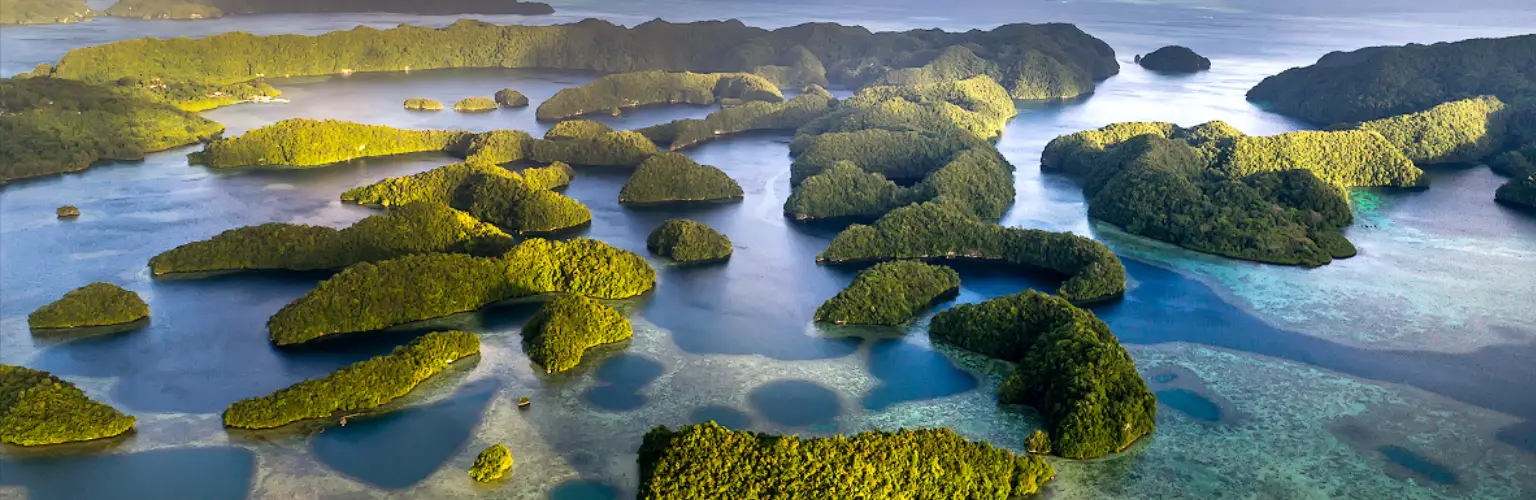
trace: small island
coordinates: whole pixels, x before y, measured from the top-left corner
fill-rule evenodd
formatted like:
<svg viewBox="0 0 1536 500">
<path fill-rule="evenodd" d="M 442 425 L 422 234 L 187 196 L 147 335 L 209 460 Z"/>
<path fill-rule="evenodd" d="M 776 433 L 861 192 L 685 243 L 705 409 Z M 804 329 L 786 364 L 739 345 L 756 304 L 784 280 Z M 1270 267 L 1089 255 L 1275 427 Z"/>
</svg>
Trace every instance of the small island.
<svg viewBox="0 0 1536 500">
<path fill-rule="evenodd" d="M 784 97 L 773 83 L 759 76 L 745 73 L 706 73 L 651 71 L 607 75 L 582 86 L 563 89 L 541 104 L 536 111 L 537 120 L 552 121 L 601 112 L 617 115 L 624 109 L 659 104 L 681 104 L 710 105 L 726 100 L 780 102 Z"/>
<path fill-rule="evenodd" d="M 494 98 L 495 102 L 502 107 L 511 108 L 520 108 L 529 106 L 529 100 L 523 93 L 511 88 L 505 88 L 495 93 Z"/>
<path fill-rule="evenodd" d="M 628 167 L 637 166 L 658 151 L 656 144 L 637 131 L 615 131 L 601 123 L 584 120 L 572 120 L 559 123 L 550 129 L 541 140 L 531 141 L 527 158 L 542 163 L 562 162 L 574 165 L 599 166 L 619 166 Z"/>
<path fill-rule="evenodd" d="M 359 158 L 432 151 L 445 151 L 468 139 L 472 134 L 463 131 L 407 130 L 384 126 L 367 125 L 337 120 L 318 120 L 297 118 L 284 120 L 271 125 L 253 130 L 236 138 L 222 139 L 208 143 L 201 152 L 189 155 L 190 162 L 216 168 L 259 166 L 283 166 L 306 167 L 328 165 Z"/>
<path fill-rule="evenodd" d="M 551 293 L 562 293 L 602 299 L 621 299 L 638 295 L 654 287 L 656 273 L 642 256 L 587 238 L 557 241 L 531 237 L 498 258 L 475 257 L 463 254 L 433 254 L 415 255 L 373 263 L 361 263 L 347 268 L 281 309 L 267 323 L 272 343 L 279 346 L 299 344 L 339 334 L 374 331 L 407 323 L 475 310 L 496 302 Z"/>
<path fill-rule="evenodd" d="M 624 204 L 657 204 L 675 202 L 732 200 L 742 199 L 744 192 L 738 183 L 717 167 L 699 164 L 690 157 L 674 152 L 663 152 L 650 157 L 641 163 L 619 192 L 619 203 Z"/>
<path fill-rule="evenodd" d="M 669 150 L 675 151 L 691 147 L 726 136 L 751 131 L 794 130 L 829 112 L 838 102 L 831 93 L 819 86 L 811 85 L 804 89 L 799 96 L 784 102 L 753 101 L 737 106 L 726 107 L 711 113 L 704 119 L 683 119 L 640 129 L 639 132 Z"/>
<path fill-rule="evenodd" d="M 270 223 L 227 230 L 210 239 L 186 244 L 152 257 L 148 263 L 154 275 L 239 270 L 338 270 L 360 262 L 374 262 L 415 254 L 450 252 L 498 255 L 512 246 L 511 237 L 498 228 L 445 205 L 430 203 L 413 203 L 391 209 L 387 213 L 368 217 L 344 229 L 298 224 Z"/>
<path fill-rule="evenodd" d="M 937 314 L 929 327 L 932 339 L 1002 360 L 1017 362 L 1016 369 L 998 390 L 1000 403 L 1029 405 L 1038 411 L 1047 426 L 1051 451 L 1065 458 L 1089 459 L 1120 451 L 1142 436 L 1153 432 L 1158 402 L 1137 371 L 1135 363 L 1101 319 L 1061 298 L 1031 290 L 974 304 L 963 304 Z"/>
<path fill-rule="evenodd" d="M 130 430 L 136 422 L 135 417 L 125 415 L 113 407 L 90 399 L 85 393 L 70 382 L 57 378 L 48 372 L 19 366 L 0 364 L 0 442 L 23 446 L 39 446 L 101 439 L 120 435 Z"/>
<path fill-rule="evenodd" d="M 497 102 L 491 98 L 479 97 L 469 97 L 460 100 L 455 103 L 453 107 L 454 111 L 464 113 L 477 113 L 493 111 L 501 107 Z"/>
<path fill-rule="evenodd" d="M 148 19 L 175 19 L 190 20 L 219 18 L 231 15 L 322 13 L 386 13 L 428 15 L 476 14 L 491 15 L 513 14 L 520 15 L 546 15 L 555 12 L 549 4 L 511 0 L 437 0 L 429 2 L 413 0 L 118 0 L 104 14 L 117 17 Z"/>
<path fill-rule="evenodd" d="M 1045 483 L 1055 477 L 1055 470 L 1040 456 L 1020 455 L 984 442 L 967 440 L 949 429 L 929 429 L 863 432 L 849 436 L 810 438 L 732 430 L 711 421 L 674 430 L 659 426 L 646 433 L 639 448 L 640 500 L 669 500 L 748 497 L 757 492 L 771 491 L 784 498 L 853 499 L 891 498 L 891 492 L 901 492 L 905 498 L 942 499 L 956 498 L 997 499 L 1019 498 L 1038 492 Z"/>
<path fill-rule="evenodd" d="M 900 325 L 914 318 L 923 309 L 946 297 L 951 297 L 959 290 L 960 276 L 950 267 L 927 264 L 913 260 L 882 262 L 860 272 L 849 286 L 821 305 L 815 312 L 815 321 L 840 324 L 884 325 L 891 326 Z"/>
<path fill-rule="evenodd" d="M 728 237 L 705 224 L 696 221 L 684 219 L 672 219 L 658 226 L 647 236 L 647 248 L 652 252 L 680 263 L 701 263 L 718 261 L 729 258 L 733 252 L 733 246 Z"/>
<path fill-rule="evenodd" d="M 322 378 L 303 381 L 265 396 L 246 399 L 231 404 L 222 414 L 225 427 L 248 429 L 269 429 L 308 419 L 329 418 L 336 415 L 373 409 L 405 395 L 426 379 L 443 371 L 453 362 L 480 353 L 480 339 L 475 334 L 461 331 L 441 331 L 426 334 L 386 354 L 344 367 Z"/>
<path fill-rule="evenodd" d="M 592 217 L 590 209 L 580 202 L 556 192 L 531 186 L 520 177 L 496 175 L 472 175 L 462 183 L 451 205 L 463 209 L 474 217 L 494 224 L 506 231 L 520 233 L 545 233 L 579 226 L 589 223 Z"/>
<path fill-rule="evenodd" d="M 409 98 L 404 103 L 404 109 L 414 111 L 440 111 L 444 109 L 443 104 L 437 100 L 426 98 Z"/>
<path fill-rule="evenodd" d="M 64 205 L 56 208 L 56 218 L 63 219 L 75 218 L 80 216 L 80 210 L 76 207 L 72 205 Z"/>
<path fill-rule="evenodd" d="M 893 209 L 917 201 L 921 193 L 917 190 L 902 187 L 879 173 L 866 171 L 850 161 L 841 160 L 817 174 L 809 177 L 793 190 L 784 207 L 785 215 L 798 221 L 834 219 L 847 219 L 859 222 L 870 222 Z"/>
<path fill-rule="evenodd" d="M 523 346 L 531 361 L 544 367 L 547 373 L 563 372 L 578 366 L 585 351 L 591 348 L 629 339 L 633 332 L 631 323 L 618 311 L 598 301 L 580 296 L 566 295 L 555 298 L 541 308 L 522 328 Z"/>
<path fill-rule="evenodd" d="M 59 299 L 41 307 L 28 316 L 28 325 L 34 329 L 59 329 L 116 325 L 134 322 L 148 317 L 150 313 L 149 306 L 135 293 L 109 283 L 95 282 L 68 292 Z"/>
<path fill-rule="evenodd" d="M 500 443 L 488 447 L 478 455 L 468 472 L 471 478 L 479 482 L 491 482 L 501 478 L 509 471 L 514 464 L 514 460 L 508 448 Z"/>
<path fill-rule="evenodd" d="M 990 261 L 1032 268 L 1051 270 L 1068 276 L 1058 293 L 1069 300 L 1087 302 L 1117 297 L 1124 292 L 1126 284 L 1125 270 L 1121 261 L 1101 242 L 1073 234 L 999 226 L 982 222 L 950 206 L 936 202 L 925 202 L 895 209 L 871 225 L 853 225 L 841 232 L 817 258 L 820 263 L 847 263 L 905 259 L 932 260 L 954 259 Z"/>
<path fill-rule="evenodd" d="M 33 0 L 29 1 L 7 0 L 0 3 L 0 25 L 22 25 L 64 23 L 72 23 L 87 19 L 95 13 L 87 4 L 85 0 Z"/>
<path fill-rule="evenodd" d="M 350 189 L 341 195 L 341 201 L 388 207 L 420 202 L 448 205 L 454 201 L 457 194 L 463 191 L 468 181 L 477 176 L 497 176 L 520 180 L 529 188 L 552 189 L 565 186 L 570 181 L 572 174 L 571 167 L 561 162 L 542 167 L 527 168 L 521 174 L 490 163 L 478 162 L 468 162 L 448 165 L 413 175 L 386 179 L 375 183 Z"/>
<path fill-rule="evenodd" d="M 1176 45 L 1162 47 L 1144 56 L 1138 55 L 1135 60 L 1137 64 L 1148 70 L 1165 73 L 1193 73 L 1210 70 L 1211 66 L 1211 61 L 1187 47 Z"/>
<path fill-rule="evenodd" d="M 1512 177 L 1509 181 L 1496 190 L 1495 200 L 1502 204 L 1536 214 L 1536 143 L 1521 149 L 1507 152 L 1492 159 L 1488 164 L 1495 172 Z"/>
</svg>

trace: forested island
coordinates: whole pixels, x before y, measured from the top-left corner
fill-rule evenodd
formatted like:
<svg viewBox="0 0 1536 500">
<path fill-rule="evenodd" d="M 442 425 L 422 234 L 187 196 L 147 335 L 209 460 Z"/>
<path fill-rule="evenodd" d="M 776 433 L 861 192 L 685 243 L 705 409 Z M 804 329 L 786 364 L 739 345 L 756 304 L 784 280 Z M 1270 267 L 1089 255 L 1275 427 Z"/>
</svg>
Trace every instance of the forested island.
<svg viewBox="0 0 1536 500">
<path fill-rule="evenodd" d="M 655 427 L 644 436 L 639 451 L 640 488 L 638 498 L 648 500 L 683 500 L 718 497 L 724 491 L 734 498 L 949 498 L 1008 499 L 1033 494 L 1055 476 L 1055 470 L 1038 455 L 1021 456 L 986 443 L 969 441 L 948 429 L 899 430 L 895 432 L 873 431 L 847 436 L 811 438 L 730 430 L 712 421 L 673 430 L 666 427 Z"/>
<path fill-rule="evenodd" d="M 815 84 L 805 87 L 800 95 L 783 102 L 754 101 L 735 106 L 726 107 L 711 113 L 703 119 L 683 119 L 639 129 L 638 132 L 667 149 L 674 151 L 691 147 L 728 135 L 751 131 L 794 130 L 830 111 L 837 101 L 827 90 Z"/>
<path fill-rule="evenodd" d="M 231 404 L 222 414 L 225 427 L 251 429 L 274 428 L 303 420 L 330 417 L 338 413 L 347 413 L 376 408 L 405 395 L 426 379 L 444 370 L 453 362 L 480 353 L 480 339 L 475 334 L 461 331 L 430 332 L 386 354 L 344 367 L 322 378 L 303 381 L 265 396 L 246 399 Z"/>
<path fill-rule="evenodd" d="M 308 342 L 335 334 L 372 331 L 421 320 L 478 309 L 495 302 L 555 292 L 601 299 L 621 299 L 641 294 L 654 286 L 655 272 L 642 256 L 584 237 L 561 242 L 532 237 L 498 258 L 489 258 L 458 254 L 413 255 L 375 263 L 361 263 L 347 268 L 278 311 L 268 322 L 271 341 L 278 346 Z"/>
<path fill-rule="evenodd" d="M 37 309 L 28 316 L 28 326 L 34 329 L 55 329 L 106 326 L 130 323 L 149 317 L 149 307 L 137 294 L 110 283 L 96 282 L 67 292 L 60 298 Z"/>
<path fill-rule="evenodd" d="M 472 133 L 461 131 L 406 130 L 385 126 L 367 125 L 337 120 L 319 120 L 296 118 L 284 120 L 250 131 L 238 137 L 210 142 L 203 151 L 189 155 L 190 162 L 216 168 L 252 166 L 322 166 L 358 158 L 419 152 L 451 150 L 469 139 Z"/>
<path fill-rule="evenodd" d="M 494 101 L 502 107 L 513 108 L 519 108 L 529 106 L 529 99 L 519 91 L 511 88 L 505 88 L 494 93 Z"/>
<path fill-rule="evenodd" d="M 93 440 L 121 435 L 133 427 L 135 419 L 108 405 L 92 400 L 74 385 L 47 372 L 19 366 L 0 364 L 0 442 L 24 446 L 34 446 Z"/>
<path fill-rule="evenodd" d="M 154 275 L 235 270 L 338 270 L 357 263 L 382 261 L 407 255 L 431 253 L 468 253 L 487 256 L 499 255 L 513 246 L 512 238 L 498 228 L 445 205 L 432 203 L 413 203 L 393 208 L 384 214 L 370 216 L 342 230 L 327 227 L 300 224 L 270 223 L 227 230 L 207 240 L 192 242 L 154 256 L 148 263 Z"/>
<path fill-rule="evenodd" d="M 963 304 L 935 315 L 930 327 L 931 338 L 995 358 L 1017 363 L 1015 370 L 998 390 L 1000 403 L 1029 405 L 1038 411 L 1047 426 L 1051 452 L 1067 458 L 1088 459 L 1119 451 L 1153 430 L 1158 403 L 1137 371 L 1135 363 L 1102 320 L 1062 298 L 1031 291 L 997 298 L 977 304 Z"/>
<path fill-rule="evenodd" d="M 0 0 L 0 25 L 65 23 L 76 22 L 86 19 L 94 13 L 87 5 L 85 0 Z"/>
<path fill-rule="evenodd" d="M 454 202 L 456 196 L 469 187 L 468 181 L 478 176 L 482 177 L 495 176 L 519 180 L 528 187 L 534 189 L 554 189 L 568 185 L 572 175 L 571 167 L 563 163 L 555 163 L 547 166 L 529 168 L 516 172 L 491 163 L 473 161 L 448 165 L 408 176 L 390 178 L 371 184 L 350 189 L 341 195 L 341 201 L 388 207 L 420 202 L 447 204 Z"/>
<path fill-rule="evenodd" d="M 1166 73 L 1192 73 L 1209 70 L 1211 66 L 1211 61 L 1187 47 L 1176 45 L 1170 45 L 1158 49 L 1144 56 L 1136 55 L 1135 62 L 1139 65 L 1149 70 Z"/>
<path fill-rule="evenodd" d="M 774 103 L 783 101 L 783 96 L 773 83 L 759 76 L 745 73 L 707 73 L 651 71 L 606 75 L 584 85 L 560 90 L 536 109 L 536 116 L 538 120 L 553 121 L 600 112 L 616 115 L 625 109 L 661 104 L 681 104 L 708 105 L 725 102 L 765 102 Z"/>
<path fill-rule="evenodd" d="M 557 296 L 542 307 L 522 328 L 523 346 L 531 361 L 544 367 L 547 373 L 562 372 L 578 366 L 585 351 L 593 347 L 629 339 L 633 332 L 631 323 L 618 311 L 598 301 L 577 295 Z"/>
<path fill-rule="evenodd" d="M 900 325 L 916 317 L 921 310 L 944 298 L 954 296 L 960 285 L 960 277 L 954 270 L 944 266 L 932 265 L 912 260 L 900 260 L 880 263 L 859 272 L 851 284 L 816 309 L 815 321 L 842 324 Z"/>
<path fill-rule="evenodd" d="M 514 460 L 508 448 L 504 445 L 498 443 L 487 448 L 479 454 L 468 472 L 473 479 L 479 482 L 490 482 L 501 478 L 514 465 Z"/>
<path fill-rule="evenodd" d="M 229 15 L 295 13 L 359 13 L 374 12 L 425 15 L 475 14 L 495 15 L 499 14 L 544 15 L 553 13 L 554 9 L 549 4 L 514 0 L 119 0 L 103 13 L 111 16 L 150 19 L 211 19 Z"/>
<path fill-rule="evenodd" d="M 646 240 L 649 251 L 681 263 L 698 263 L 718 261 L 729 258 L 733 252 L 733 245 L 727 236 L 703 223 L 685 219 L 673 219 L 665 222 L 650 232 Z"/>
<path fill-rule="evenodd" d="M 550 129 L 542 140 L 533 140 L 528 143 L 527 158 L 539 162 L 563 162 L 575 165 L 600 166 L 618 166 L 631 167 L 639 165 L 658 151 L 656 144 L 636 131 L 616 131 L 600 123 L 582 120 L 563 121 Z"/>
<path fill-rule="evenodd" d="M 664 152 L 647 158 L 632 174 L 619 193 L 619 202 L 626 204 L 655 204 L 675 202 L 733 200 L 742 198 L 744 193 L 738 183 L 717 167 L 700 164 L 689 157 L 676 152 Z"/>
</svg>

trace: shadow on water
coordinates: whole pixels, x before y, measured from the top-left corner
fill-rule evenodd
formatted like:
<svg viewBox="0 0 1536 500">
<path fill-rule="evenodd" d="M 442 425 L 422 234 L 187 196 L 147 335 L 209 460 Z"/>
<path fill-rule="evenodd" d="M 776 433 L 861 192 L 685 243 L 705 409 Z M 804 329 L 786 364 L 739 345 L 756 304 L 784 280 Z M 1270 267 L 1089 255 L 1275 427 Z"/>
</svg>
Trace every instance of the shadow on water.
<svg viewBox="0 0 1536 500">
<path fill-rule="evenodd" d="M 646 405 L 648 399 L 638 392 L 662 374 L 664 369 L 661 363 L 643 356 L 631 354 L 622 354 L 609 359 L 597 370 L 596 377 L 603 384 L 590 388 L 582 394 L 582 399 L 590 405 L 611 412 L 624 412 L 640 409 Z"/>
<path fill-rule="evenodd" d="M 410 487 L 432 474 L 463 448 L 497 390 L 497 383 L 483 380 L 464 387 L 449 399 L 429 405 L 410 408 L 373 417 L 355 419 L 344 427 L 331 427 L 312 438 L 311 447 L 316 457 L 326 465 L 343 474 L 381 488 L 397 490 Z"/>
<path fill-rule="evenodd" d="M 551 490 L 547 498 L 551 500 L 613 500 L 619 498 L 619 488 L 600 482 L 587 480 L 572 480 L 561 483 Z"/>
<path fill-rule="evenodd" d="M 770 422 L 787 427 L 800 427 L 815 426 L 832 423 L 842 412 L 842 406 L 837 394 L 819 383 L 801 380 L 783 380 L 769 383 L 754 390 L 748 396 L 748 400 L 755 410 Z"/>
<path fill-rule="evenodd" d="M 744 430 L 752 425 L 752 417 L 746 413 L 730 407 L 721 405 L 711 405 L 692 410 L 687 421 L 691 424 L 697 424 L 711 421 L 728 428 L 736 430 Z"/>
<path fill-rule="evenodd" d="M 1158 402 L 1203 422 L 1220 422 L 1223 417 L 1222 409 L 1212 401 L 1193 391 L 1186 389 L 1172 389 L 1155 392 Z"/>
<path fill-rule="evenodd" d="M 1400 467 L 1415 476 L 1443 485 L 1458 485 L 1460 481 L 1453 470 L 1406 448 L 1395 445 L 1381 445 L 1376 450 L 1394 465 Z"/>
<path fill-rule="evenodd" d="M 0 485 L 20 486 L 26 489 L 28 498 L 36 500 L 82 500 L 128 498 L 195 499 L 245 499 L 251 489 L 257 461 L 252 453 L 241 448 L 223 447 L 219 448 L 178 448 L 99 456 L 46 458 L 31 460 L 0 460 Z"/>
<path fill-rule="evenodd" d="M 944 355 L 931 349 L 894 339 L 876 340 L 870 350 L 869 372 L 881 381 L 863 400 L 864 407 L 872 411 L 881 411 L 901 402 L 932 400 L 966 392 L 976 388 L 979 384 L 975 377 L 968 372 L 958 368 Z"/>
</svg>

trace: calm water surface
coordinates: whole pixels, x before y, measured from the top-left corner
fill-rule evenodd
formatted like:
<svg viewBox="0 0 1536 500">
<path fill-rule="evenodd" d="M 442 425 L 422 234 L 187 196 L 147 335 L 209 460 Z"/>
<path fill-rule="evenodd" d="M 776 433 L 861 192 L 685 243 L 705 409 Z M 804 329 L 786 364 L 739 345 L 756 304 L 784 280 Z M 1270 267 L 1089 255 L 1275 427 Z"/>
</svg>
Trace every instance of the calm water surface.
<svg viewBox="0 0 1536 500">
<path fill-rule="evenodd" d="M 450 157 L 430 153 L 364 160 L 319 169 L 214 171 L 186 164 L 185 148 L 0 189 L 0 361 L 50 370 L 140 419 L 135 433 L 107 441 L 42 449 L 0 448 L 0 491 L 41 499 L 180 498 L 463 497 L 597 499 L 633 497 L 638 480 L 633 454 L 646 428 L 715 420 L 734 428 L 813 435 L 944 425 L 1015 450 L 1037 422 L 1030 412 L 996 405 L 993 394 L 1008 367 L 927 342 L 925 319 L 906 329 L 813 326 L 810 313 L 849 281 L 857 269 L 816 266 L 814 258 L 836 231 L 790 224 L 780 214 L 788 189 L 788 134 L 753 134 L 703 146 L 687 154 L 730 173 L 747 191 L 742 203 L 638 210 L 616 204 L 625 169 L 582 169 L 565 193 L 591 206 L 595 220 L 579 233 L 645 254 L 644 235 L 667 218 L 690 216 L 729 234 L 737 251 L 728 263 L 682 268 L 653 259 L 661 277 L 656 291 L 618 304 L 636 323 L 634 340 L 597 349 L 573 372 L 546 376 L 521 352 L 519 330 L 537 305 L 509 304 L 399 329 L 338 347 L 281 353 L 267 343 L 264 320 L 327 276 L 313 273 L 238 274 L 202 279 L 150 279 L 145 263 L 154 254 L 232 227 L 273 221 L 344 226 L 376 212 L 336 201 L 346 188 L 451 163 Z M 1002 8 L 965 0 L 937 15 L 900 3 L 831 6 L 647 1 L 614 6 L 568 1 L 557 17 L 492 16 L 491 22 L 550 23 L 595 16 L 630 25 L 657 16 L 680 20 L 738 17 L 762 27 L 829 19 L 882 29 L 987 27 L 1011 21 L 1071 21 L 1112 44 L 1125 68 L 1090 97 L 1066 103 L 1025 104 L 998 145 L 1015 165 L 1019 198 L 1003 224 L 1093 234 L 1124 257 L 1133 284 L 1123 300 L 1095 308 L 1127 345 L 1162 402 L 1158 432 L 1120 456 L 1092 462 L 1056 461 L 1061 473 L 1046 494 L 1053 498 L 1531 498 L 1536 492 L 1536 276 L 1536 221 L 1490 202 L 1500 178 L 1480 166 L 1435 169 L 1429 191 L 1357 191 L 1356 258 L 1309 270 L 1234 262 L 1136 238 L 1088 220 L 1078 185 L 1038 171 L 1039 150 L 1054 136 L 1124 120 L 1227 121 L 1251 134 L 1268 134 L 1308 127 L 1245 103 L 1242 93 L 1261 78 L 1334 50 L 1369 45 L 1515 34 L 1536 24 L 1531 8 L 1508 3 L 1456 14 L 1426 7 L 1374 18 L 1246 11 L 1239 2 L 1182 3 L 1204 7 L 1076 2 L 1028 2 Z M 538 102 L 594 74 L 524 70 L 450 70 L 278 81 L 290 104 L 234 106 L 205 113 L 235 134 L 291 117 L 333 118 L 411 128 L 544 130 L 529 108 L 474 115 L 405 112 L 397 103 L 411 96 L 450 101 L 513 86 Z M 381 353 L 425 330 L 462 327 L 483 334 L 483 355 L 435 378 L 382 413 L 342 428 L 318 422 L 272 432 L 225 432 L 217 414 L 233 400 L 259 395 Z M 199 36 L 237 29 L 261 33 L 318 33 L 357 25 L 448 24 L 452 17 L 352 16 L 264 16 L 196 22 L 102 21 L 0 30 L 0 74 L 16 74 L 77 46 L 142 36 Z M 128 333 L 71 338 L 31 336 L 24 315 L 73 287 L 108 280 L 141 293 L 154 310 L 148 327 Z M 1055 278 L 982 266 L 959 266 L 964 286 L 954 302 L 974 302 L 1031 288 L 1054 290 Z M 1213 58 L 1214 71 L 1188 77 L 1159 76 L 1130 65 L 1130 57 L 1168 43 L 1185 43 Z M 498 441 L 512 447 L 517 464 L 509 480 L 475 485 L 463 473 L 480 449 Z M 602 120 L 631 128 L 709 113 L 704 107 L 668 107 Z M 67 202 L 83 209 L 78 220 L 57 221 L 51 210 Z M 532 397 L 531 409 L 515 408 L 520 396 Z"/>
</svg>

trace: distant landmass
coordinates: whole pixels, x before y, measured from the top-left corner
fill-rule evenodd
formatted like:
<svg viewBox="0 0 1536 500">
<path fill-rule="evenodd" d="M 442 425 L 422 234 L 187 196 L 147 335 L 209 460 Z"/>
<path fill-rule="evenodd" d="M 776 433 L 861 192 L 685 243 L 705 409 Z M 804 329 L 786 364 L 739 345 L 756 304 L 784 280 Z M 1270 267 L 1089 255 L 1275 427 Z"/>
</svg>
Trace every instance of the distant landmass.
<svg viewBox="0 0 1536 500">
<path fill-rule="evenodd" d="M 555 11 L 549 4 L 508 0 L 199 0 L 120 0 L 104 11 L 95 11 L 89 8 L 84 0 L 0 0 L 0 24 L 44 24 L 76 22 L 99 16 L 124 17 L 151 19 L 208 19 L 241 14 L 374 12 L 426 15 L 485 14 L 547 15 Z"/>
</svg>

